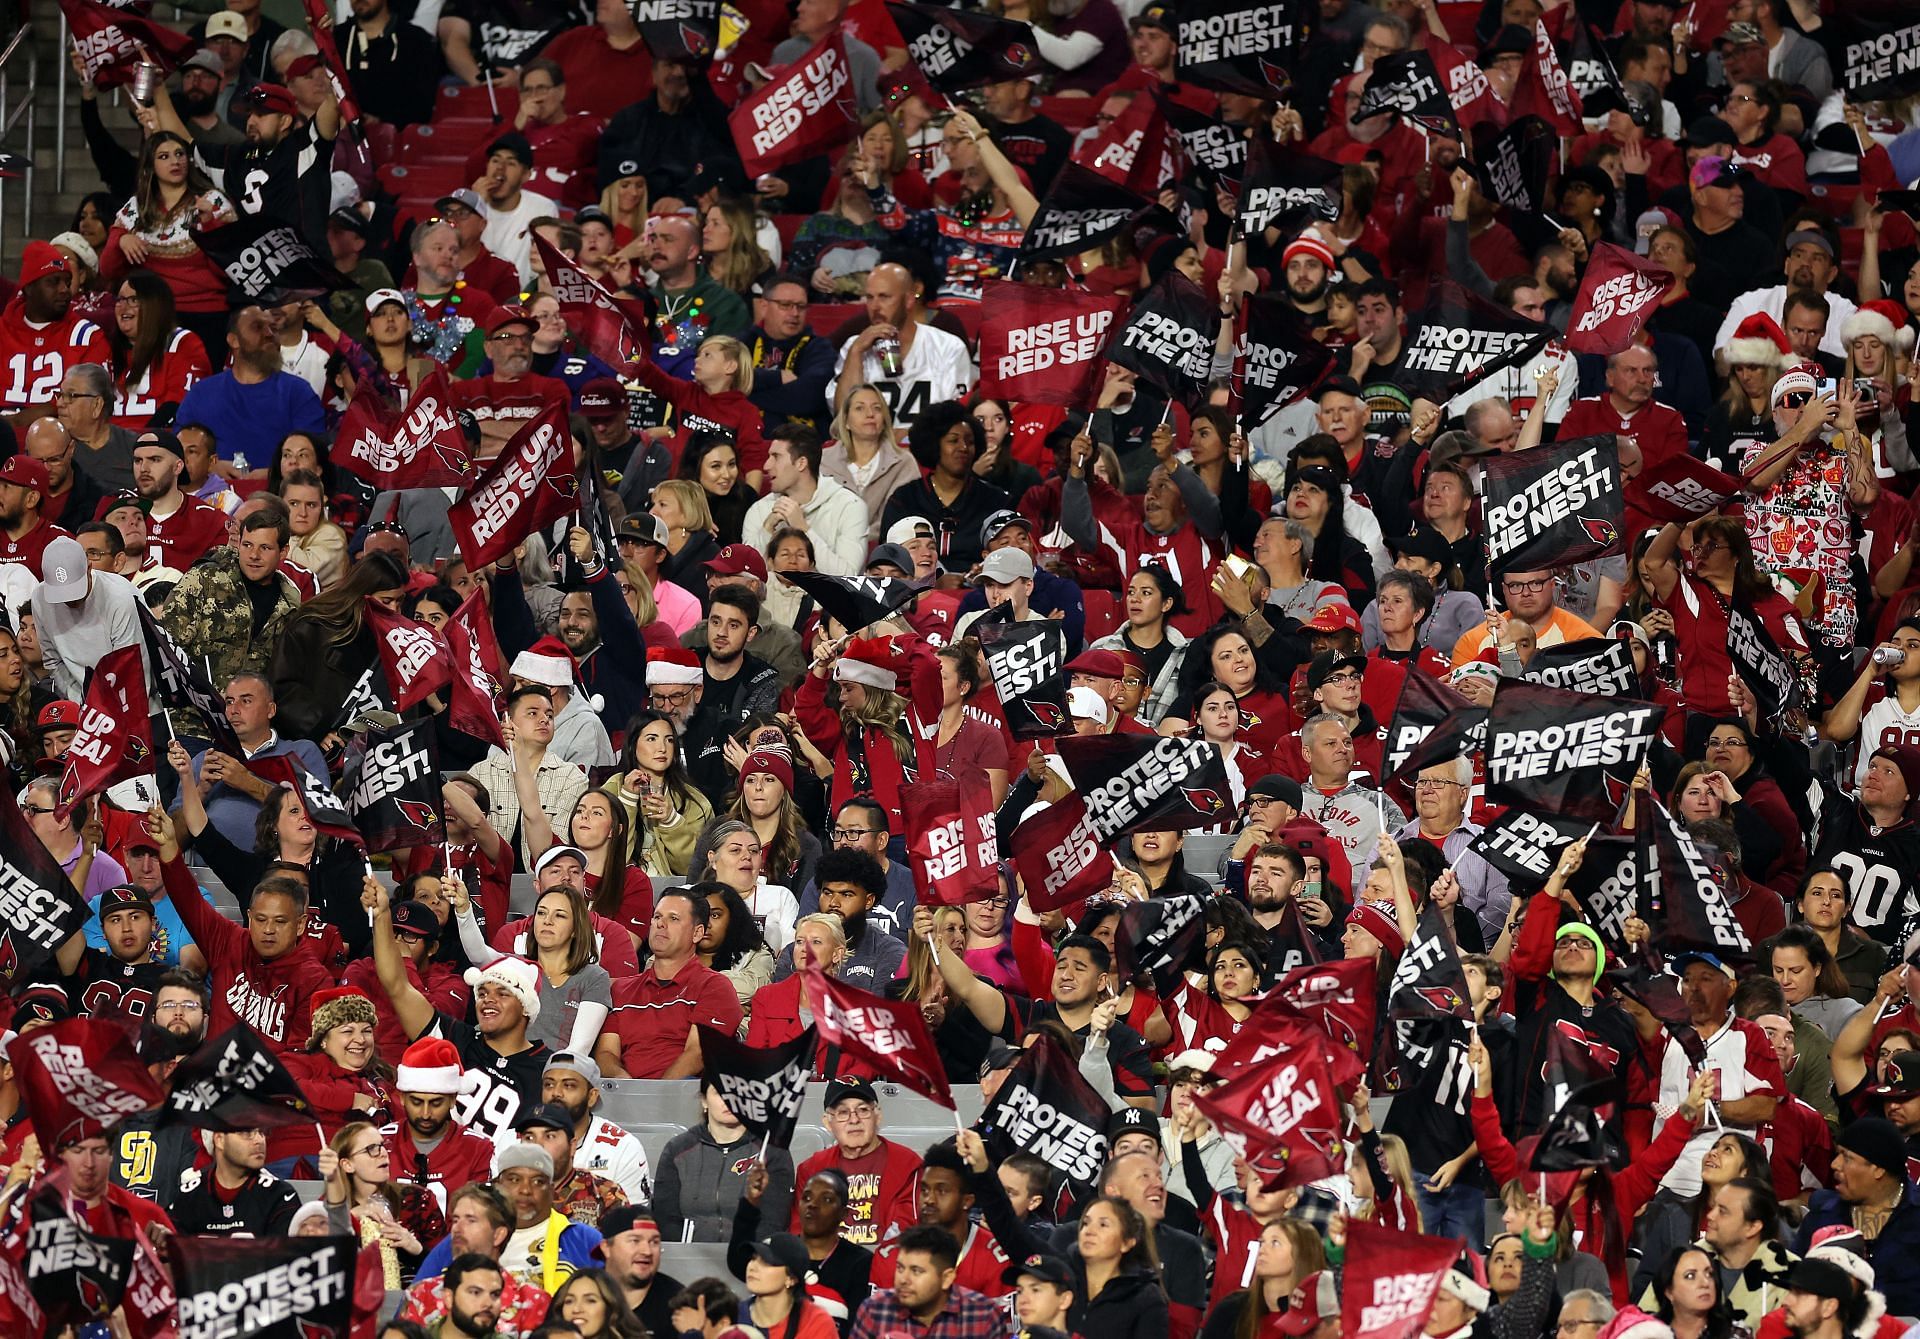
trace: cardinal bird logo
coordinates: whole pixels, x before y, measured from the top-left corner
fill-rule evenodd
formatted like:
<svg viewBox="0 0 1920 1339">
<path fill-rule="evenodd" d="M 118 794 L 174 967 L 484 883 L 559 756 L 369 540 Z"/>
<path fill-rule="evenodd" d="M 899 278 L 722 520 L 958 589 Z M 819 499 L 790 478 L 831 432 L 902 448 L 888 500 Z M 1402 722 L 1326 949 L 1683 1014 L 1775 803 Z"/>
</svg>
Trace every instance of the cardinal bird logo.
<svg viewBox="0 0 1920 1339">
<path fill-rule="evenodd" d="M 1430 1006 L 1440 1012 L 1450 1014 L 1460 1013 L 1466 1006 L 1458 993 L 1449 986 L 1415 988 L 1414 992 Z"/>
<path fill-rule="evenodd" d="M 1181 787 L 1181 791 L 1187 802 L 1196 812 L 1208 815 L 1223 813 L 1227 806 L 1225 799 L 1215 790 Z"/>
<path fill-rule="evenodd" d="M 712 38 L 701 29 L 681 22 L 678 26 L 679 37 L 684 48 L 689 55 L 695 57 L 704 57 L 710 54 L 713 48 Z"/>
<path fill-rule="evenodd" d="M 1617 811 L 1626 803 L 1630 789 L 1629 782 L 1610 774 L 1602 773 L 1605 791 L 1609 801 Z"/>
<path fill-rule="evenodd" d="M 1036 54 L 1033 49 L 1022 43 L 1012 43 L 1005 48 L 1002 55 L 1002 61 L 1010 71 L 1024 72 L 1032 68 L 1037 62 Z"/>
<path fill-rule="evenodd" d="M 146 740 L 136 737 L 130 737 L 125 745 L 124 756 L 130 762 L 136 764 L 144 764 L 152 755 L 152 749 Z"/>
<path fill-rule="evenodd" d="M 296 1323 L 301 1339 L 339 1339 L 340 1333 L 336 1326 L 300 1319 Z"/>
<path fill-rule="evenodd" d="M 413 827 L 420 830 L 429 830 L 438 825 L 438 815 L 434 806 L 426 802 L 410 800 L 396 800 L 395 804 L 404 819 Z"/>
<path fill-rule="evenodd" d="M 106 1290 L 97 1278 L 84 1273 L 77 1273 L 75 1277 L 76 1289 L 81 1306 L 90 1314 L 98 1316 L 106 1314 L 113 1309 Z"/>
<path fill-rule="evenodd" d="M 468 455 L 447 446 L 435 443 L 433 449 L 443 466 L 465 478 L 470 477 L 477 472 L 477 463 Z"/>
<path fill-rule="evenodd" d="M 1255 729 L 1261 725 L 1261 717 L 1256 713 L 1242 706 L 1240 712 L 1241 730 Z"/>
<path fill-rule="evenodd" d="M 1578 521 L 1584 533 L 1596 543 L 1612 546 L 1619 543 L 1618 530 L 1613 523 L 1602 518 L 1582 518 Z"/>
<path fill-rule="evenodd" d="M 0 980 L 11 980 L 18 975 L 19 962 L 17 950 L 12 932 L 0 929 Z"/>
<path fill-rule="evenodd" d="M 1037 723 L 1050 729 L 1058 729 L 1066 724 L 1067 717 L 1063 708 L 1058 703 L 1039 701 L 1028 701 L 1021 704 Z"/>
<path fill-rule="evenodd" d="M 1291 90 L 1293 81 L 1290 72 L 1280 65 L 1263 57 L 1258 62 L 1261 77 L 1277 95 L 1286 96 Z"/>
</svg>

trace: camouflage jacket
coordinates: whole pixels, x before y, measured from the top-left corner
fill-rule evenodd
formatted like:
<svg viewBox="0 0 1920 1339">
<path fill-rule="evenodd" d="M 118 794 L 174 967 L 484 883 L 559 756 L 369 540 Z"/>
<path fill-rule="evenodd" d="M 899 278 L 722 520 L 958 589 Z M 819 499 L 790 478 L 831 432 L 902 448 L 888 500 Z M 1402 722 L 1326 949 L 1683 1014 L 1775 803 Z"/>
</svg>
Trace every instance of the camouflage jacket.
<svg viewBox="0 0 1920 1339">
<path fill-rule="evenodd" d="M 225 546 L 215 549 L 187 571 L 163 605 L 157 619 L 202 669 L 211 657 L 214 692 L 221 693 L 232 676 L 243 671 L 267 675 L 274 646 L 300 602 L 297 588 L 284 573 L 275 573 L 281 598 L 256 633 L 252 623 L 253 608 L 235 549 Z"/>
</svg>

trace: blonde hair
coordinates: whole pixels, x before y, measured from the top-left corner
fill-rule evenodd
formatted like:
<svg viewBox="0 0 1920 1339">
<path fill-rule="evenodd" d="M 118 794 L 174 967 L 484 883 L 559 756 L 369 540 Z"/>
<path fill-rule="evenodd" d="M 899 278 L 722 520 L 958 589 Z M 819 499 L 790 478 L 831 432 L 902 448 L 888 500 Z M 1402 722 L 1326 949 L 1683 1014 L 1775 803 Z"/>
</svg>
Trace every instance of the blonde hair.
<svg viewBox="0 0 1920 1339">
<path fill-rule="evenodd" d="M 850 440 L 851 431 L 848 425 L 848 416 L 854 397 L 864 392 L 868 392 L 879 398 L 883 425 L 881 439 L 883 445 L 897 440 L 895 420 L 890 406 L 879 388 L 867 382 L 854 386 L 836 413 L 830 425 L 830 438 L 845 449 Z"/>
<path fill-rule="evenodd" d="M 939 971 L 933 960 L 928 941 L 909 931 L 908 963 L 909 971 L 903 998 L 917 1001 L 923 999 Z M 941 933 L 943 921 L 956 920 L 964 927 L 965 921 L 964 912 L 958 906 L 943 906 L 933 911 L 934 933 L 937 937 Z"/>
<path fill-rule="evenodd" d="M 837 951 L 844 954 L 846 947 L 846 937 L 842 918 L 838 915 L 826 912 L 815 912 L 802 917 L 796 922 L 795 929 L 796 939 L 800 929 L 810 925 L 818 925 L 833 942 Z"/>
<path fill-rule="evenodd" d="M 636 173 L 633 179 L 639 182 L 640 198 L 636 208 L 623 216 L 617 207 L 618 187 L 625 178 L 620 178 L 611 182 L 603 189 L 599 201 L 600 207 L 614 223 L 616 230 L 621 226 L 627 227 L 637 237 L 644 233 L 650 207 L 649 194 L 644 175 Z"/>
<path fill-rule="evenodd" d="M 702 341 L 701 348 L 713 347 L 734 359 L 736 365 L 732 389 L 744 394 L 752 389 L 754 377 L 753 356 L 745 344 L 737 338 L 729 335 L 714 335 Z"/>
<path fill-rule="evenodd" d="M 711 206 L 709 213 L 717 212 L 727 221 L 732 239 L 721 252 L 706 256 L 706 270 L 711 279 L 737 294 L 746 295 L 755 281 L 770 268 L 771 261 L 756 239 L 757 220 L 752 209 L 742 204 L 726 201 Z"/>
<path fill-rule="evenodd" d="M 689 530 L 696 533 L 714 531 L 714 523 L 704 488 L 695 480 L 669 479 L 654 485 L 655 497 L 663 495 L 672 497 L 678 506 Z"/>
<path fill-rule="evenodd" d="M 644 628 L 658 620 L 659 612 L 652 590 L 652 582 L 637 562 L 627 562 L 621 567 L 631 589 L 629 603 L 639 627 Z"/>
</svg>

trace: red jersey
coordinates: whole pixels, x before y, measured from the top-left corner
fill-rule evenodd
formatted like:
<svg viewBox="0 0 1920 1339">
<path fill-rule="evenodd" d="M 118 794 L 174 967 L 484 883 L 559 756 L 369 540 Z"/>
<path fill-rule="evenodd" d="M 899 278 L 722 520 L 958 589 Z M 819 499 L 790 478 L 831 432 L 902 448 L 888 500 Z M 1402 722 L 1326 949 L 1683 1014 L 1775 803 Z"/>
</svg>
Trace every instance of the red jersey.
<svg viewBox="0 0 1920 1339">
<path fill-rule="evenodd" d="M 31 571 L 37 581 L 42 576 L 42 560 L 46 546 L 56 538 L 69 536 L 69 530 L 42 520 L 16 540 L 0 530 L 0 565 L 24 565 Z"/>
<path fill-rule="evenodd" d="M 1653 399 L 1630 415 L 1618 413 L 1607 395 L 1577 399 L 1569 408 L 1558 429 L 1558 440 L 1565 441 L 1592 434 L 1617 434 L 1632 437 L 1641 449 L 1644 465 L 1651 465 L 1687 451 L 1688 435 L 1685 420 L 1678 411 Z"/>
<path fill-rule="evenodd" d="M 849 1177 L 848 1211 L 841 1230 L 844 1240 L 873 1249 L 918 1220 L 918 1175 L 922 1159 L 907 1148 L 882 1137 L 875 1152 L 848 1160 L 836 1145 L 805 1159 L 796 1172 L 796 1185 L 803 1186 L 819 1171 L 833 1167 Z M 788 1231 L 799 1232 L 797 1196 Z"/>
<path fill-rule="evenodd" d="M 1679 648 L 1680 694 L 1687 708 L 1712 715 L 1725 715 L 1731 712 L 1726 685 L 1733 668 L 1728 654 L 1729 628 L 1727 601 L 1709 584 L 1683 572 L 1667 600 L 1657 602 L 1672 614 Z M 1780 649 L 1790 655 L 1808 650 L 1805 632 L 1794 606 L 1778 594 L 1769 594 L 1756 603 L 1755 612 Z"/>
<path fill-rule="evenodd" d="M 478 844 L 455 847 L 435 845 L 412 848 L 405 862 L 405 877 L 410 878 L 425 872 L 447 873 L 442 852 L 451 852 L 453 873 L 466 884 L 479 911 L 483 926 L 503 925 L 509 917 L 510 882 L 515 860 L 512 842 L 501 841 L 498 861 L 489 860 Z M 457 1015 L 464 1015 L 463 1009 L 452 1011 Z"/>
<path fill-rule="evenodd" d="M 224 511 L 195 496 L 182 493 L 182 505 L 164 519 L 151 512 L 147 517 L 148 552 L 166 566 L 184 572 L 208 552 L 228 542 L 228 519 Z"/>
<path fill-rule="evenodd" d="M 484 430 L 490 424 L 495 426 L 495 436 L 503 443 L 529 422 L 552 410 L 564 419 L 569 411 L 569 394 L 565 383 L 557 379 L 531 373 L 512 381 L 501 382 L 493 373 L 454 382 L 453 397 L 455 408 L 469 410 Z M 503 428 L 506 436 L 497 437 Z"/>
<path fill-rule="evenodd" d="M 391 1161 L 391 1175 L 396 1182 L 422 1185 L 432 1193 L 445 1213 L 447 1196 L 470 1182 L 491 1180 L 493 1160 L 496 1150 L 492 1141 L 474 1133 L 458 1122 L 450 1122 L 438 1143 L 429 1151 L 420 1151 L 401 1110 L 394 1111 L 398 1125 L 384 1136 Z"/>
<path fill-rule="evenodd" d="M 1752 172 L 1765 185 L 1774 189 L 1788 191 L 1804 196 L 1810 192 L 1804 153 L 1792 138 L 1776 132 L 1765 141 L 1754 145 L 1735 145 L 1727 155 L 1728 165 L 1740 167 Z"/>
<path fill-rule="evenodd" d="M 695 960 L 681 967 L 673 980 L 661 980 L 651 966 L 639 975 L 616 977 L 611 986 L 612 1005 L 606 1027 L 620 1037 L 622 1065 L 630 1078 L 658 1079 L 684 1053 L 692 1027 L 702 1023 L 734 1036 L 744 1016 L 734 986 L 728 978 Z"/>
<path fill-rule="evenodd" d="M 137 432 L 144 429 L 163 404 L 181 402 L 192 385 L 212 371 L 209 360 L 199 336 L 177 327 L 137 380 L 131 378 L 126 370 L 118 371 L 115 378 L 115 399 L 111 419 L 114 424 Z"/>
<path fill-rule="evenodd" d="M 1189 610 L 1171 619 L 1171 624 L 1188 637 L 1196 637 L 1224 615 L 1224 610 L 1211 588 L 1212 577 L 1225 551 L 1219 541 L 1206 538 L 1190 520 L 1164 536 L 1147 528 L 1143 522 L 1129 519 L 1116 527 L 1109 518 L 1096 515 L 1099 544 L 1115 558 L 1121 572 L 1134 573 L 1148 560 L 1165 568 L 1185 594 Z"/>
<path fill-rule="evenodd" d="M 1216 1249 L 1211 1292 L 1208 1299 L 1209 1310 L 1226 1296 L 1250 1286 L 1261 1236 L 1264 1226 L 1242 1207 L 1216 1194 L 1202 1220 L 1203 1230 Z"/>
<path fill-rule="evenodd" d="M 1002 1281 L 1004 1272 L 1012 1262 L 991 1233 L 977 1222 L 969 1226 L 956 1269 L 955 1286 L 977 1292 L 989 1298 L 1009 1297 L 1016 1289 Z M 875 1252 L 870 1268 L 870 1283 L 877 1291 L 893 1288 L 896 1267 L 897 1242 L 889 1242 Z"/>
<path fill-rule="evenodd" d="M 109 364 L 110 352 L 101 327 L 71 311 L 60 320 L 37 326 L 25 317 L 21 297 L 17 293 L 0 312 L 0 409 L 9 412 L 30 406 L 51 405 L 68 371 L 81 363 Z"/>
<path fill-rule="evenodd" d="M 763 411 L 743 393 L 730 389 L 714 395 L 695 383 L 669 375 L 648 360 L 629 369 L 640 384 L 676 408 L 675 435 L 670 448 L 678 461 L 690 436 L 696 432 L 719 434 L 734 440 L 741 475 L 764 471 L 767 446 L 762 433 Z"/>
</svg>

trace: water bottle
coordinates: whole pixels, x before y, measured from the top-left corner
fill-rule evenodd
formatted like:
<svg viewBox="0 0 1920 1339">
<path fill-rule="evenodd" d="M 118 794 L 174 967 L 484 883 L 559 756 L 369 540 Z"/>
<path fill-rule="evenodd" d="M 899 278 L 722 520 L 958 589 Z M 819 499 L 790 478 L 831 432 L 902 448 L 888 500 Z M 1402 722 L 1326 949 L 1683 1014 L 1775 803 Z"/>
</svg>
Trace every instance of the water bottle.
<svg viewBox="0 0 1920 1339">
<path fill-rule="evenodd" d="M 1881 645 L 1874 648 L 1871 654 L 1872 663 L 1878 668 L 1887 669 L 1903 663 L 1907 653 L 1902 648 L 1891 645 Z"/>
</svg>

